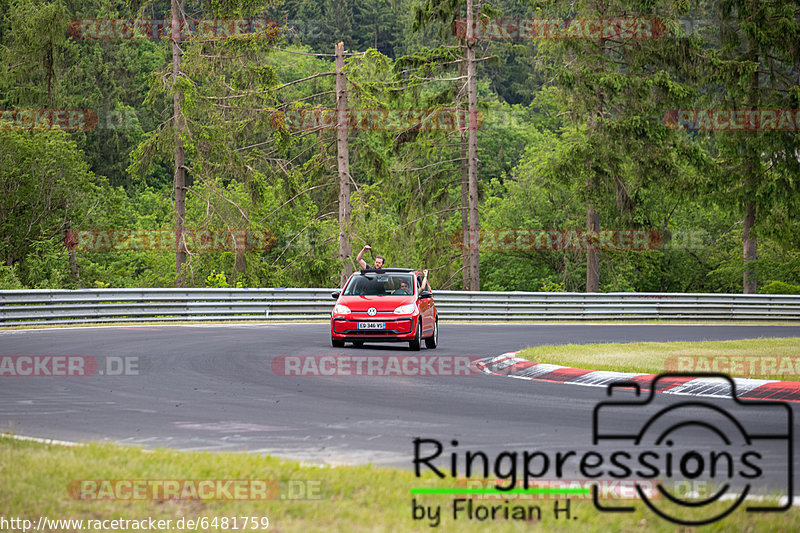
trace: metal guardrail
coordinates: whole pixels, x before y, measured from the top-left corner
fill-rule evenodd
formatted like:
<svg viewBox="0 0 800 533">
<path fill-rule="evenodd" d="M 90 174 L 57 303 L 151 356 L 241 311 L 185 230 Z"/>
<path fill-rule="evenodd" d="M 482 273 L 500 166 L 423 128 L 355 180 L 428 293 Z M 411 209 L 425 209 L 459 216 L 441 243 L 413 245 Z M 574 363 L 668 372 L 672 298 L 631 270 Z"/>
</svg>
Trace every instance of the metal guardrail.
<svg viewBox="0 0 800 533">
<path fill-rule="evenodd" d="M 330 294 L 334 289 L 313 288 L 309 289 L 90 289 L 68 290 L 0 290 L 0 326 L 121 322 L 215 321 L 272 321 L 305 319 L 328 320 L 334 301 Z M 435 291 L 434 298 L 442 320 L 480 320 L 512 321 L 527 320 L 627 320 L 636 319 L 689 320 L 800 321 L 800 295 L 687 294 L 677 293 L 558 293 Z"/>
</svg>

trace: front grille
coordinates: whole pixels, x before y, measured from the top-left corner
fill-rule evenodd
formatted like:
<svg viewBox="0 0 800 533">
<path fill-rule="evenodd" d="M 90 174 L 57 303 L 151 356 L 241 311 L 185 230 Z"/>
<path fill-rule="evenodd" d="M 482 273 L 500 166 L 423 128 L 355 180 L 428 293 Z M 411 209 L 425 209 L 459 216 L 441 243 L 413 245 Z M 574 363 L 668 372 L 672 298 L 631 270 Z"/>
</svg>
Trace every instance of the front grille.
<svg viewBox="0 0 800 533">
<path fill-rule="evenodd" d="M 405 322 L 409 322 L 412 320 L 409 318 L 381 318 L 377 316 L 367 316 L 366 319 L 360 318 L 349 318 L 345 319 L 340 317 L 334 318 L 334 321 L 339 322 L 377 322 L 392 323 Z"/>
<path fill-rule="evenodd" d="M 410 332 L 402 332 L 398 330 L 360 330 L 353 329 L 349 330 L 342 331 L 338 334 L 351 335 L 359 335 L 372 337 L 373 336 L 383 336 L 403 334 L 407 334 Z"/>
</svg>

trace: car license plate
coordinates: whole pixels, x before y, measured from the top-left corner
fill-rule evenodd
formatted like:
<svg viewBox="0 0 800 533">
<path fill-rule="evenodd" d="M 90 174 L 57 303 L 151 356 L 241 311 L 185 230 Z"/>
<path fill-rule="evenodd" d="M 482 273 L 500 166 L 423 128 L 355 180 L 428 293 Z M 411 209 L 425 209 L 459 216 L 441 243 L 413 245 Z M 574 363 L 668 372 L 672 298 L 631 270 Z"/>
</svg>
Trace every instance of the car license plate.
<svg viewBox="0 0 800 533">
<path fill-rule="evenodd" d="M 385 323 L 381 322 L 357 322 L 357 329 L 381 330 L 385 328 Z"/>
</svg>

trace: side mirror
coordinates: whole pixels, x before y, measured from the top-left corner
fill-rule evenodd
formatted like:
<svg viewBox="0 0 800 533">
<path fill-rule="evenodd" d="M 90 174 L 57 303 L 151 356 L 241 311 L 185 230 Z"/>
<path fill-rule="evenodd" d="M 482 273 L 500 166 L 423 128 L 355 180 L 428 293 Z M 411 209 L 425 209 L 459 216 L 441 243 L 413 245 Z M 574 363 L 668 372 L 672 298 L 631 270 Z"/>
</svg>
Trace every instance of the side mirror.
<svg viewBox="0 0 800 533">
<path fill-rule="evenodd" d="M 428 291 L 423 291 L 419 294 L 419 298 L 417 299 L 423 299 L 432 298 L 432 293 Z"/>
<path fill-rule="evenodd" d="M 333 291 L 331 294 L 332 298 L 337 300 L 341 293 L 341 291 Z"/>
</svg>

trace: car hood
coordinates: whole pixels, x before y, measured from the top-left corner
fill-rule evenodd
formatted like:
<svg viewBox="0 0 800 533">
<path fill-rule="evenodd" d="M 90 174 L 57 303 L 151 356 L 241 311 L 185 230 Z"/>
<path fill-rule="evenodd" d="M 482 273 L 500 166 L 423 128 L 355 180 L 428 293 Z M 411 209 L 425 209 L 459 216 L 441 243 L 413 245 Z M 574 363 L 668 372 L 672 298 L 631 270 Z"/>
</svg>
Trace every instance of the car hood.
<svg viewBox="0 0 800 533">
<path fill-rule="evenodd" d="M 351 295 L 347 296 L 340 296 L 337 303 L 345 305 L 353 312 L 366 312 L 369 308 L 374 307 L 380 312 L 391 312 L 399 306 L 416 302 L 417 297 L 413 295 L 394 295 L 374 296 Z"/>
</svg>

